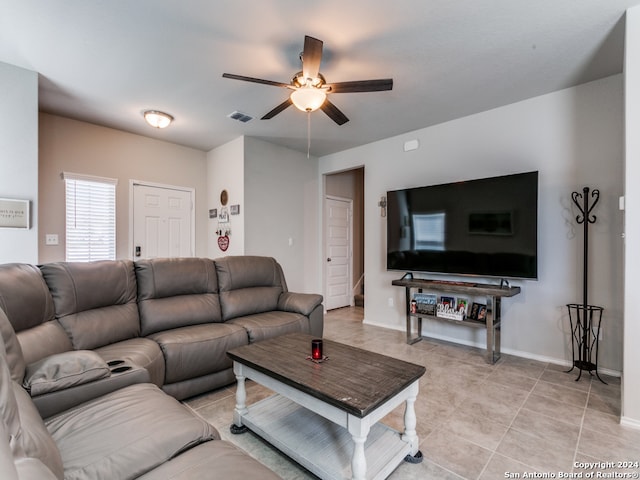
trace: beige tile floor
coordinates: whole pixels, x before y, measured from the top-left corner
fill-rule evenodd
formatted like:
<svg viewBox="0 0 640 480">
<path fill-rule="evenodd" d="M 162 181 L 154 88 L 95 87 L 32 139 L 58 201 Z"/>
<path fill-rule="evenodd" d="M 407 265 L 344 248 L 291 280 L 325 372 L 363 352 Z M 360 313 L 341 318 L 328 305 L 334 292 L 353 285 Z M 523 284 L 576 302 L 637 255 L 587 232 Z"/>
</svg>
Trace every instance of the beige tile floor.
<svg viewBox="0 0 640 480">
<path fill-rule="evenodd" d="M 363 309 L 355 307 L 331 311 L 325 317 L 325 338 L 372 350 L 426 366 L 427 372 L 420 382 L 420 392 L 416 405 L 420 443 L 425 460 L 419 465 L 403 463 L 391 474 L 390 479 L 443 479 L 564 478 L 624 478 L 613 473 L 631 474 L 627 478 L 638 478 L 640 468 L 622 468 L 616 462 L 640 462 L 640 431 L 620 426 L 620 378 L 603 376 L 608 386 L 586 374 L 576 383 L 577 372 L 566 374 L 561 366 L 504 355 L 496 365 L 487 365 L 481 349 L 428 340 L 410 346 L 405 343 L 405 335 L 401 332 L 362 324 Z M 311 479 L 316 478 L 250 433 L 232 436 L 229 431 L 235 399 L 234 386 L 188 400 L 187 404 L 218 428 L 222 436 L 254 456 L 285 479 Z M 248 383 L 249 404 L 270 394 L 268 390 L 254 383 Z M 402 411 L 400 407 L 382 421 L 396 429 L 402 429 Z M 614 462 L 594 468 L 585 465 L 599 462 Z"/>
</svg>

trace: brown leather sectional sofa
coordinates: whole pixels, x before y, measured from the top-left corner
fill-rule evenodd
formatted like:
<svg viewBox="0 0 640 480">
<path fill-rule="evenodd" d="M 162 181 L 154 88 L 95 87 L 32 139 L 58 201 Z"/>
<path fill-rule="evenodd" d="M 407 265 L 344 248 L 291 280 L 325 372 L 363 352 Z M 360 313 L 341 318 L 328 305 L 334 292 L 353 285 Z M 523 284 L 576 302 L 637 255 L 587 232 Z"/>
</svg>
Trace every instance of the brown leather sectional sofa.
<svg viewBox="0 0 640 480">
<path fill-rule="evenodd" d="M 221 439 L 217 431 L 178 401 L 234 382 L 228 349 L 291 332 L 305 332 L 321 337 L 323 328 L 322 296 L 288 292 L 282 269 L 272 257 L 239 256 L 216 259 L 197 258 L 105 261 L 86 263 L 55 263 L 38 266 L 23 264 L 0 265 L 0 329 L 4 341 L 0 348 L 0 478 L 142 478 L 146 479 L 183 478 L 275 478 L 271 472 Z"/>
</svg>

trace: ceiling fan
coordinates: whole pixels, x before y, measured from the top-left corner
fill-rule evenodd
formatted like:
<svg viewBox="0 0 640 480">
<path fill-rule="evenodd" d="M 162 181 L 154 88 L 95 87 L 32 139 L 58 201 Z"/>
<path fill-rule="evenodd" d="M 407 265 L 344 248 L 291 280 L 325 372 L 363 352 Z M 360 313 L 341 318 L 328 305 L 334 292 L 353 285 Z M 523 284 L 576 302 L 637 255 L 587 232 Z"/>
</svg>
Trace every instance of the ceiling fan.
<svg viewBox="0 0 640 480">
<path fill-rule="evenodd" d="M 286 88 L 294 90 L 287 99 L 263 116 L 262 120 L 270 119 L 280 113 L 293 104 L 302 111 L 311 112 L 320 109 L 340 126 L 350 120 L 327 98 L 327 94 L 342 93 L 369 92 L 391 90 L 393 85 L 393 79 L 379 79 L 331 83 L 327 83 L 323 75 L 319 71 L 322 58 L 323 41 L 305 35 L 304 49 L 300 56 L 302 64 L 302 71 L 296 73 L 289 83 L 285 83 L 227 73 L 223 73 L 222 77 L 239 80 Z"/>
</svg>

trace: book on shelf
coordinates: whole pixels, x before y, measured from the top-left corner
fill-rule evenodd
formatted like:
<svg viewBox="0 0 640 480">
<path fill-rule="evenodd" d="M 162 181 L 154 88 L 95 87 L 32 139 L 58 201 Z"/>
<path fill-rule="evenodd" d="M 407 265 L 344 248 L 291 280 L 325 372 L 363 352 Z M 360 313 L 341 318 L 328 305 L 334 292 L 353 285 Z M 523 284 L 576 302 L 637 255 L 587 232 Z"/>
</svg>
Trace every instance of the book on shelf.
<svg viewBox="0 0 640 480">
<path fill-rule="evenodd" d="M 474 302 L 471 307 L 469 315 L 469 319 L 479 321 L 486 322 L 486 305 L 484 304 Z"/>
<path fill-rule="evenodd" d="M 455 299 L 454 297 L 446 296 L 441 296 L 440 299 L 440 303 L 444 305 L 447 305 L 452 308 L 455 308 Z"/>
<path fill-rule="evenodd" d="M 437 295 L 424 293 L 415 293 L 413 299 L 416 303 L 416 313 L 431 315 L 435 315 L 436 313 Z"/>
<path fill-rule="evenodd" d="M 468 313 L 468 306 L 469 302 L 467 298 L 457 297 L 456 302 L 456 311 L 462 311 L 465 315 L 465 317 Z"/>
</svg>

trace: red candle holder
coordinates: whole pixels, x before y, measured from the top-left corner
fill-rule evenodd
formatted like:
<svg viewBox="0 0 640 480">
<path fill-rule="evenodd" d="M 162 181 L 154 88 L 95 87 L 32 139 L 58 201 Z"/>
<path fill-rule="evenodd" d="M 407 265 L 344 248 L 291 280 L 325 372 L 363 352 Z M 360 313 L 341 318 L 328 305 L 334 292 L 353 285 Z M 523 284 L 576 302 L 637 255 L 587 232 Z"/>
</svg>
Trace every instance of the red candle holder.
<svg viewBox="0 0 640 480">
<path fill-rule="evenodd" d="M 323 343 L 321 339 L 313 339 L 311 343 L 311 358 L 314 360 L 322 360 L 323 358 Z"/>
</svg>

